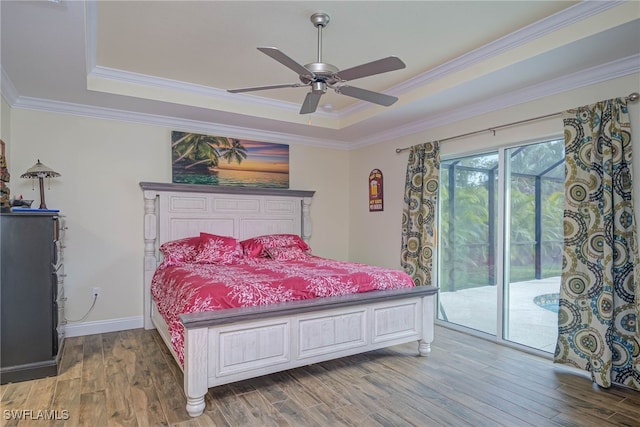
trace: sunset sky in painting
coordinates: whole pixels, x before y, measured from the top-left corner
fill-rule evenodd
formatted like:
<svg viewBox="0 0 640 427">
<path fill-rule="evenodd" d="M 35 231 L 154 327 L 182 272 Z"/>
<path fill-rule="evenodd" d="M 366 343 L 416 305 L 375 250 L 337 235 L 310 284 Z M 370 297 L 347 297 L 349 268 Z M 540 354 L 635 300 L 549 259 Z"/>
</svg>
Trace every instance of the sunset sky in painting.
<svg viewBox="0 0 640 427">
<path fill-rule="evenodd" d="M 285 173 L 289 173 L 289 146 L 284 144 L 267 143 L 263 142 L 243 140 L 239 140 L 247 151 L 248 157 L 239 164 L 235 162 L 229 163 L 222 158 L 217 169 L 247 170 L 256 171 Z"/>
</svg>

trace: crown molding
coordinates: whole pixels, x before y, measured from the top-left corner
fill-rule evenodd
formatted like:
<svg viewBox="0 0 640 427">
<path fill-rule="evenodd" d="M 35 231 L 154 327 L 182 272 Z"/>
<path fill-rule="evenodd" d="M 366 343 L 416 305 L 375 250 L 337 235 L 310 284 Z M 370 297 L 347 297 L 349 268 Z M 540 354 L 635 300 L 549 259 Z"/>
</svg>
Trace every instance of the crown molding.
<svg viewBox="0 0 640 427">
<path fill-rule="evenodd" d="M 232 94 L 222 89 L 216 88 L 164 78 L 157 77 L 100 66 L 96 66 L 88 73 L 88 77 L 113 81 L 162 89 L 167 89 L 183 93 L 190 93 L 199 95 L 224 101 L 241 101 L 253 105 L 259 105 L 266 108 L 273 108 L 297 113 L 300 107 L 298 104 L 271 99 L 253 95 L 243 94 Z"/>
<path fill-rule="evenodd" d="M 304 145 L 343 150 L 349 150 L 348 144 L 344 142 L 271 131 L 207 122 L 185 119 L 168 116 L 149 114 L 66 102 L 54 101 L 30 97 L 19 97 L 11 106 L 13 108 L 72 115 L 83 117 L 134 123 L 156 126 L 183 131 L 232 136 L 238 138 L 290 144 Z"/>
<path fill-rule="evenodd" d="M 624 3 L 624 0 L 617 0 L 613 1 L 584 1 L 515 31 L 483 46 L 440 65 L 390 88 L 384 92 L 396 96 L 415 90 L 424 85 L 431 83 L 472 66 L 485 61 L 520 46 L 557 31 L 562 28 L 583 20 Z M 340 111 L 342 117 L 360 112 L 367 107 L 363 103 L 357 103 Z"/>
<path fill-rule="evenodd" d="M 558 78 L 517 90 L 480 102 L 463 106 L 453 111 L 440 112 L 428 118 L 419 120 L 404 126 L 391 129 L 350 143 L 350 149 L 360 148 L 408 135 L 424 132 L 428 130 L 499 110 L 554 95 L 636 73 L 640 73 L 640 55 L 633 55 L 628 57 L 590 68 Z"/>
<path fill-rule="evenodd" d="M 401 83 L 392 89 L 402 93 L 413 90 L 420 86 L 427 84 L 474 65 L 552 33 L 602 12 L 625 2 L 618 0 L 605 2 L 595 1 L 584 1 L 534 23 L 524 27 L 474 50 L 462 55 L 427 72 Z"/>
<path fill-rule="evenodd" d="M 242 103 L 253 106 L 259 106 L 270 109 L 275 109 L 291 113 L 298 114 L 300 108 L 299 104 L 243 93 L 232 94 L 223 89 L 152 76 L 100 66 L 95 66 L 87 76 L 89 78 L 95 78 L 112 81 L 148 87 L 153 87 L 164 90 L 168 89 L 180 93 L 190 93 L 226 102 Z M 337 112 L 329 112 L 318 110 L 314 114 L 319 117 L 336 120 L 340 117 Z"/>
</svg>

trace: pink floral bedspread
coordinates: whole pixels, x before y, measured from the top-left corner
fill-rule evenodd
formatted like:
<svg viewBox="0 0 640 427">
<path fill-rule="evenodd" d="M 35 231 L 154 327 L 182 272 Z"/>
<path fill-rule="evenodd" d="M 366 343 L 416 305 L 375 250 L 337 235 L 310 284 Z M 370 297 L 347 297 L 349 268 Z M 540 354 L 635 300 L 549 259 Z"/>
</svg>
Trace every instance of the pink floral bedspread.
<svg viewBox="0 0 640 427">
<path fill-rule="evenodd" d="M 183 363 L 184 330 L 179 318 L 181 314 L 269 304 L 281 302 L 350 294 L 375 290 L 396 289 L 415 286 L 411 277 L 402 271 L 356 263 L 349 263 L 309 255 L 302 260 L 288 261 L 278 261 L 268 258 L 245 258 L 240 263 L 231 265 L 203 264 L 161 265 L 156 271 L 152 280 L 151 291 L 159 312 L 168 324 L 172 345 L 182 365 Z"/>
</svg>

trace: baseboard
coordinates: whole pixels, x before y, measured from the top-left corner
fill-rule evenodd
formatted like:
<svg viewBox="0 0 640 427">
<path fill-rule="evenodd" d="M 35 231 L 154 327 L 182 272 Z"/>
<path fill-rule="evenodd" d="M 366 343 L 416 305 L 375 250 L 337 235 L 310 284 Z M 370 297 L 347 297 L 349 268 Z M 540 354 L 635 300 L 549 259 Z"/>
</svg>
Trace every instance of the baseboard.
<svg viewBox="0 0 640 427">
<path fill-rule="evenodd" d="M 140 328 L 144 327 L 143 316 L 135 316 L 131 317 L 79 323 L 70 323 L 65 326 L 65 337 L 72 337 L 90 335 L 111 332 Z"/>
</svg>

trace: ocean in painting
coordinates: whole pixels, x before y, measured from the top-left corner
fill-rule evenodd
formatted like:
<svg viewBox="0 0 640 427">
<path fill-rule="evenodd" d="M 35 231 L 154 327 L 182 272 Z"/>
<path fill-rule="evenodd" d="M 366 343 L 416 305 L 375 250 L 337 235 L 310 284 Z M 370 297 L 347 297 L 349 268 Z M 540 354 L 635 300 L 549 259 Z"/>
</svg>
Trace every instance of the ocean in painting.
<svg viewBox="0 0 640 427">
<path fill-rule="evenodd" d="M 289 173 L 283 173 L 224 169 L 223 169 L 218 169 L 215 173 L 207 174 L 173 174 L 173 183 L 196 184 L 231 186 L 255 187 L 278 188 L 289 188 Z"/>
</svg>

